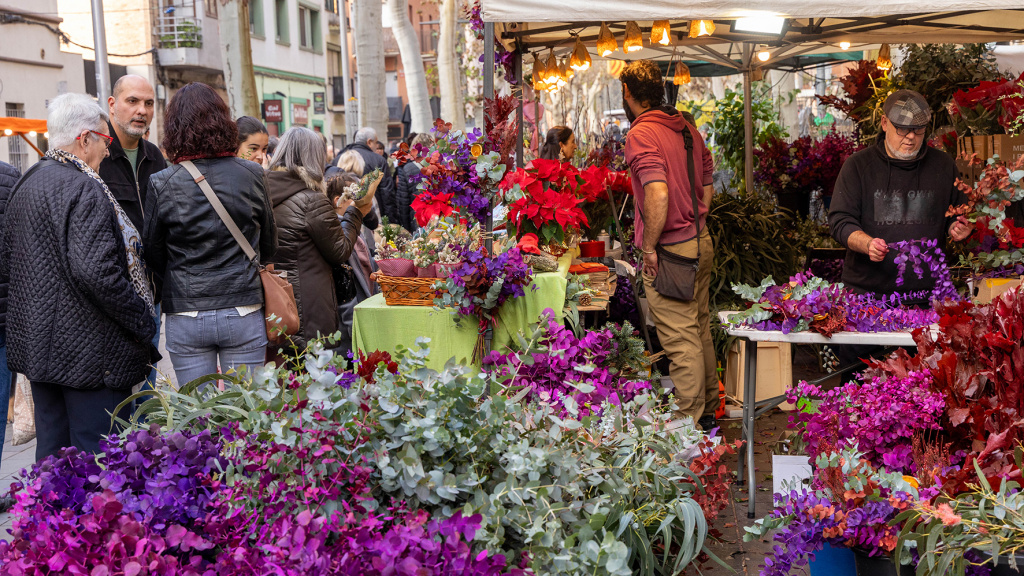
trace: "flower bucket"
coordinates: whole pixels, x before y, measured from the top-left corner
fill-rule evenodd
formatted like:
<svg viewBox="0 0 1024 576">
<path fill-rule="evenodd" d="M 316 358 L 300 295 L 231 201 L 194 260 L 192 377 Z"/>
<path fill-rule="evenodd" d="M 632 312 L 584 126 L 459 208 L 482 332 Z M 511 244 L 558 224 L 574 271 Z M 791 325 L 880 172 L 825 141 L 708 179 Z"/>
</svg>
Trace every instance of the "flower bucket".
<svg viewBox="0 0 1024 576">
<path fill-rule="evenodd" d="M 437 276 L 435 277 L 442 278 L 446 278 L 450 277 L 457 268 L 462 265 L 461 261 L 456 263 L 437 263 L 436 266 Z"/>
<path fill-rule="evenodd" d="M 605 256 L 606 243 L 602 241 L 584 241 L 579 244 L 581 257 L 592 257 L 597 258 Z"/>
<path fill-rule="evenodd" d="M 853 551 L 844 547 L 834 547 L 825 542 L 824 548 L 814 554 L 815 558 L 809 562 L 810 576 L 856 576 L 857 572 L 855 557 Z"/>
<path fill-rule="evenodd" d="M 429 266 L 423 267 L 416 267 L 416 277 L 421 278 L 438 278 L 437 269 L 437 264 L 430 264 Z"/>
<path fill-rule="evenodd" d="M 400 277 L 413 278 L 417 277 L 415 265 L 411 259 L 401 258 L 395 258 L 391 259 L 384 259 L 375 261 L 379 268 L 384 275 L 394 277 Z"/>
</svg>

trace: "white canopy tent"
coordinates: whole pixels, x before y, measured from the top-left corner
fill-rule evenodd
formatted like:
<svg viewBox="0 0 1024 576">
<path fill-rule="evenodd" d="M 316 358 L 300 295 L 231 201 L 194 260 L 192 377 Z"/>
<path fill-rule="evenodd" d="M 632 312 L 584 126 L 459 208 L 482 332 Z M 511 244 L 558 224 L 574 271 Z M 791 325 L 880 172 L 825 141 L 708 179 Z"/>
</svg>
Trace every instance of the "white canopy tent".
<svg viewBox="0 0 1024 576">
<path fill-rule="evenodd" d="M 698 0 L 687 2 L 655 0 L 481 0 L 486 35 L 497 33 L 498 40 L 517 53 L 518 77 L 522 77 L 522 56 L 551 49 L 559 56 L 571 50 L 577 36 L 585 43 L 593 58 L 598 60 L 594 46 L 602 22 L 608 25 L 621 43 L 627 19 L 637 21 L 645 36 L 644 50 L 627 54 L 617 50 L 609 59 L 673 59 L 709 62 L 734 69 L 744 75 L 746 156 L 745 169 L 747 185 L 752 181 L 753 159 L 752 128 L 749 105 L 752 70 L 777 67 L 795 56 L 838 52 L 840 42 L 849 42 L 851 50 L 872 49 L 883 43 L 977 43 L 1004 42 L 1024 39 L 1024 2 L 1020 0 L 930 0 L 879 2 L 875 0 Z M 736 29 L 737 18 L 763 19 L 768 17 L 785 19 L 782 30 L 773 34 L 756 34 Z M 648 43 L 652 20 L 669 19 L 672 39 L 667 47 Z M 697 19 L 713 20 L 717 28 L 712 36 L 688 38 L 689 21 Z M 493 44 L 485 43 L 485 95 L 493 96 Z M 767 48 L 771 55 L 763 63 L 754 57 L 758 46 Z"/>
</svg>

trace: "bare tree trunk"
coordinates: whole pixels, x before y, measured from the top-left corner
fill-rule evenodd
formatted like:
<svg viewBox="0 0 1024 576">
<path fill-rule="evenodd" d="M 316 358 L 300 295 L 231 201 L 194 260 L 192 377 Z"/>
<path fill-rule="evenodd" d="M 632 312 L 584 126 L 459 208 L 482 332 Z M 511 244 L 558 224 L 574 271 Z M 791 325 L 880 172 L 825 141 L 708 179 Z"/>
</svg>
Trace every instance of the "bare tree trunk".
<svg viewBox="0 0 1024 576">
<path fill-rule="evenodd" d="M 227 89 L 230 108 L 234 117 L 245 115 L 260 117 L 260 113 L 252 62 L 251 45 L 249 33 L 249 8 L 247 0 L 220 0 L 220 38 L 222 59 L 224 64 L 224 78 Z"/>
<path fill-rule="evenodd" d="M 386 96 L 385 64 L 382 31 L 382 4 L 380 0 L 354 0 L 354 27 L 358 86 L 358 115 L 360 127 L 371 127 L 376 130 L 379 138 L 386 142 L 389 114 Z"/>
<path fill-rule="evenodd" d="M 458 0 L 442 0 L 440 7 L 440 22 L 438 56 L 437 54 L 441 104 L 441 115 L 444 120 L 451 123 L 454 129 L 463 130 L 465 126 L 465 110 L 463 93 L 459 81 L 459 67 L 457 62 L 456 45 L 458 38 L 457 30 Z"/>
<path fill-rule="evenodd" d="M 408 15 L 408 0 L 387 0 L 392 19 L 392 30 L 398 43 L 404 69 L 406 86 L 412 118 L 410 128 L 412 132 L 422 133 L 430 131 L 432 121 L 426 77 L 418 39 Z"/>
</svg>

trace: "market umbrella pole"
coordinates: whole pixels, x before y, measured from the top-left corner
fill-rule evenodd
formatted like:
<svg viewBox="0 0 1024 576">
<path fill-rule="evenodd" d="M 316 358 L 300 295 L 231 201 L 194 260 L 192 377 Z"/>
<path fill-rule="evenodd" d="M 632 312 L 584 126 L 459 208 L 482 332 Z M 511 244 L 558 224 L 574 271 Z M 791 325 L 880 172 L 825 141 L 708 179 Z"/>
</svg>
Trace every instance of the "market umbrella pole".
<svg viewBox="0 0 1024 576">
<path fill-rule="evenodd" d="M 753 139 L 752 106 L 751 99 L 752 93 L 751 71 L 749 61 L 743 71 L 743 104 L 744 126 L 744 177 L 745 189 L 747 193 L 753 192 Z M 744 48 L 745 56 L 749 48 Z"/>
<path fill-rule="evenodd" d="M 483 89 L 485 99 L 494 99 L 494 74 L 495 70 L 494 49 L 494 22 L 485 22 L 484 27 L 484 49 L 483 78 L 484 84 Z M 485 230 L 484 234 L 486 251 L 489 256 L 493 253 L 493 242 L 492 238 L 493 230 L 493 219 L 494 199 L 490 198 L 487 215 L 485 219 Z M 485 336 L 485 352 L 490 352 L 493 336 L 493 326 L 487 326 Z"/>
</svg>

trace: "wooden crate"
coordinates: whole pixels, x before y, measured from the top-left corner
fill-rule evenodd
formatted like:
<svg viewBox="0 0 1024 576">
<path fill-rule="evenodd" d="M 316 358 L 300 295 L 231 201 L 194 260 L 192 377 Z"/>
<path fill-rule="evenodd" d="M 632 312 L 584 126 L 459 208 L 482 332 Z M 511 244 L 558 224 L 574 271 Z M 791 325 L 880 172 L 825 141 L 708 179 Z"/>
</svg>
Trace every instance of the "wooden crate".
<svg viewBox="0 0 1024 576">
<path fill-rule="evenodd" d="M 757 391 L 755 397 L 757 401 L 769 399 L 784 394 L 793 384 L 791 343 L 757 342 L 758 358 L 756 380 Z M 746 364 L 745 351 L 745 342 L 735 342 L 729 352 L 727 362 L 725 381 L 726 394 L 731 396 L 741 402 L 744 400 L 744 389 Z M 791 410 L 795 407 L 787 402 L 779 406 L 784 410 Z"/>
<path fill-rule="evenodd" d="M 989 304 L 998 296 L 1021 285 L 1023 277 L 1018 277 L 1014 278 L 990 278 L 982 279 L 975 289 L 975 302 L 979 304 Z"/>
<path fill-rule="evenodd" d="M 1017 161 L 1017 159 L 1024 155 L 1024 135 L 1019 136 L 1001 135 L 990 136 L 992 144 L 990 155 L 999 155 L 1000 159 L 1010 165 Z"/>
</svg>

